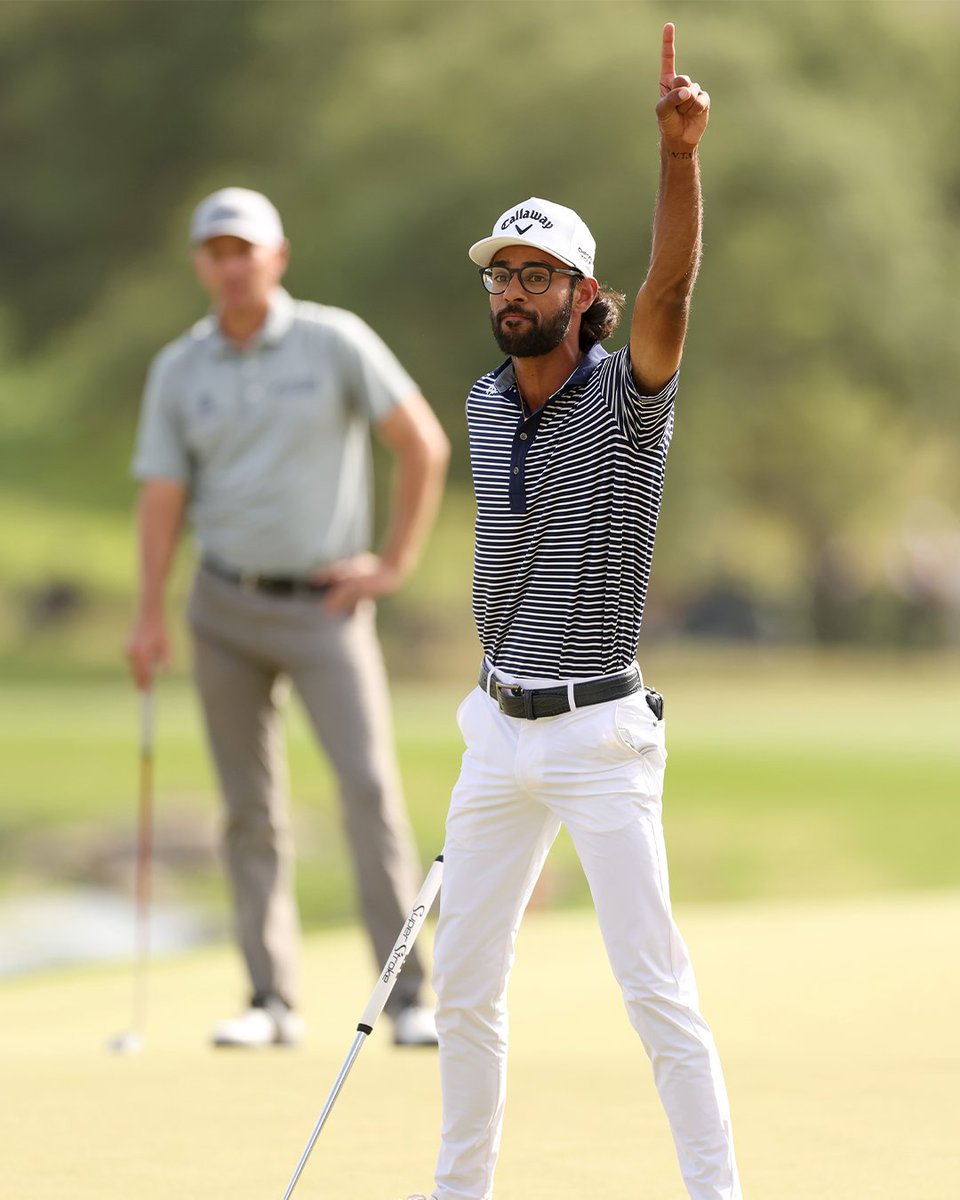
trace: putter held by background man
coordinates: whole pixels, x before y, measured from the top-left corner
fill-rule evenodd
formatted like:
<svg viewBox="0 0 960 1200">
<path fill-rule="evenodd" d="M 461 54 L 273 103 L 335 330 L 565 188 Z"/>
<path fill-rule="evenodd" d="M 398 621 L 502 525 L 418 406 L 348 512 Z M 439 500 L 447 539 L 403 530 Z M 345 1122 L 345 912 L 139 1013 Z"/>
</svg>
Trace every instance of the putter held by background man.
<svg viewBox="0 0 960 1200">
<path fill-rule="evenodd" d="M 535 197 L 508 209 L 470 252 L 488 294 L 494 335 L 507 360 L 472 386 L 466 407 L 477 505 L 473 607 L 484 654 L 479 683 L 457 710 L 466 749 L 446 822 L 444 882 L 435 946 L 443 1121 L 433 1200 L 491 1200 L 505 1099 L 507 1040 L 506 991 L 521 917 L 561 824 L 567 827 L 587 877 L 610 959 L 632 1023 L 652 1061 L 654 1078 L 673 1133 L 686 1190 L 694 1200 L 741 1200 L 727 1096 L 715 1042 L 701 1014 L 689 955 L 672 918 L 661 819 L 665 751 L 661 696 L 644 685 L 635 658 L 654 542 L 690 300 L 702 246 L 698 145 L 708 121 L 709 98 L 693 80 L 675 71 L 673 25 L 663 32 L 659 104 L 661 174 L 649 269 L 634 306 L 628 346 L 608 356 L 599 343 L 615 329 L 623 297 L 600 288 L 594 274 L 595 240 L 575 211 Z"/>
</svg>

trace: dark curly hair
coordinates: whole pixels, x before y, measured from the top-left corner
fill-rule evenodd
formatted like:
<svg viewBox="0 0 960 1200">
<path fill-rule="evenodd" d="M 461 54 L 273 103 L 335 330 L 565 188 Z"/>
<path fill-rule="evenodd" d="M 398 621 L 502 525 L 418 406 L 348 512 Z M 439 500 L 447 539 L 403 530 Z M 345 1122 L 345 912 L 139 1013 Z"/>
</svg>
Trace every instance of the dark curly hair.
<svg viewBox="0 0 960 1200">
<path fill-rule="evenodd" d="M 612 289 L 601 286 L 595 301 L 582 317 L 579 338 L 580 350 L 587 351 L 595 344 L 611 336 L 618 327 L 621 317 L 621 312 L 626 300 L 626 295 Z"/>
</svg>

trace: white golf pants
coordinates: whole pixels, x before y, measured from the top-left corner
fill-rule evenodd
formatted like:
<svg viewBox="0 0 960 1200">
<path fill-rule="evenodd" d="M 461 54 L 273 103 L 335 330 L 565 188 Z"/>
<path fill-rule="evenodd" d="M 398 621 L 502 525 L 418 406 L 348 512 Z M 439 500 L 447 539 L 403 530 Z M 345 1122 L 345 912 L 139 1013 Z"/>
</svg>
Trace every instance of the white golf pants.
<svg viewBox="0 0 960 1200">
<path fill-rule="evenodd" d="M 561 824 L 568 829 L 589 884 L 611 966 L 621 987 L 629 1017 L 651 1061 L 656 1085 L 673 1133 L 684 1183 L 693 1200 L 741 1200 L 725 1084 L 712 1035 L 700 1012 L 690 957 L 672 918 L 661 819 L 661 800 L 665 760 L 664 727 L 647 706 L 644 693 L 535 721 L 504 716 L 495 701 L 477 687 L 462 703 L 456 716 L 467 747 L 448 814 L 434 972 L 444 1119 L 435 1185 L 435 1200 L 490 1200 L 501 1135 L 505 1095 L 507 1044 L 506 992 L 521 917 Z"/>
</svg>

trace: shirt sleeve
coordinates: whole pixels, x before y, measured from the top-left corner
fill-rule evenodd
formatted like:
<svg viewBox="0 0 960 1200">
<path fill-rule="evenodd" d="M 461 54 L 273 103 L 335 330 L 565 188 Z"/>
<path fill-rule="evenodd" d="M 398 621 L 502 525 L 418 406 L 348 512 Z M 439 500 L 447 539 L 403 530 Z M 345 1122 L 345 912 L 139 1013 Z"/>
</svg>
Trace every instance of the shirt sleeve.
<svg viewBox="0 0 960 1200">
<path fill-rule="evenodd" d="M 351 403 L 374 424 L 382 420 L 399 404 L 412 394 L 419 391 L 418 386 L 384 342 L 362 319 L 353 314 L 345 313 L 340 324 L 341 344 L 345 382 Z"/>
<path fill-rule="evenodd" d="M 603 392 L 610 402 L 614 416 L 621 433 L 630 444 L 641 449 L 651 449 L 671 439 L 673 427 L 673 416 L 679 378 L 679 369 L 658 393 L 651 395 L 640 393 L 633 375 L 628 345 L 606 357 L 598 369 L 606 373 L 603 383 Z"/>
<path fill-rule="evenodd" d="M 151 478 L 166 478 L 187 481 L 190 474 L 190 459 L 181 432 L 174 378 L 169 349 L 160 353 L 152 362 L 145 387 L 131 470 L 132 476 L 141 482 Z"/>
</svg>

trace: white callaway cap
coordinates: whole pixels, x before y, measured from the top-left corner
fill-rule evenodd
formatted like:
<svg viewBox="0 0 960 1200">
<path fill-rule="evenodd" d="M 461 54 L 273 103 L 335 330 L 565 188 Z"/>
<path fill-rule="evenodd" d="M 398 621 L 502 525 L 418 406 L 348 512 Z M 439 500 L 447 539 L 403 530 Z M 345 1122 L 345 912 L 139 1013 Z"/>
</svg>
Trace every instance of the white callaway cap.
<svg viewBox="0 0 960 1200">
<path fill-rule="evenodd" d="M 488 266 L 498 250 L 511 245 L 527 245 L 546 252 L 580 271 L 587 277 L 593 277 L 596 243 L 587 226 L 575 211 L 550 201 L 533 197 L 505 211 L 495 224 L 491 236 L 475 243 L 468 251 L 470 259 L 482 267 Z"/>
<path fill-rule="evenodd" d="M 192 245 L 199 245 L 215 236 L 234 236 L 255 245 L 278 246 L 284 242 L 284 234 L 279 212 L 263 194 L 244 188 L 228 187 L 213 193 L 198 205 L 191 218 L 190 237 Z"/>
</svg>

